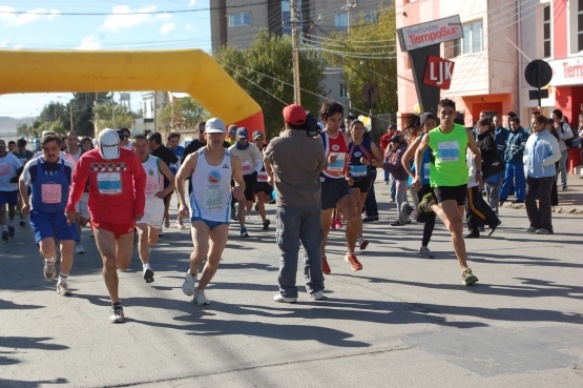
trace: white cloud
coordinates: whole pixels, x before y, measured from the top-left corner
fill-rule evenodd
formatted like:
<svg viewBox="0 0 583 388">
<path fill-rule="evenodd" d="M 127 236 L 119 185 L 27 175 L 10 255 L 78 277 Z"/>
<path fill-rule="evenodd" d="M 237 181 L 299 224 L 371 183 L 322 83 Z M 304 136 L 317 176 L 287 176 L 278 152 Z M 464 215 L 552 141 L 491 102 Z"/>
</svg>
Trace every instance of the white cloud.
<svg viewBox="0 0 583 388">
<path fill-rule="evenodd" d="M 157 21 L 164 21 L 172 19 L 171 15 L 167 13 L 154 13 L 158 10 L 156 6 L 151 6 L 139 8 L 133 10 L 128 6 L 123 5 L 121 6 L 114 6 L 112 9 L 112 15 L 107 16 L 103 24 L 99 27 L 100 29 L 116 33 L 123 29 L 129 29 L 145 23 L 149 23 Z"/>
<path fill-rule="evenodd" d="M 95 36 L 91 35 L 86 37 L 85 37 L 80 44 L 75 48 L 78 50 L 98 50 L 100 47 L 100 42 Z"/>
<path fill-rule="evenodd" d="M 175 29 L 175 23 L 173 22 L 169 22 L 171 23 L 166 23 L 161 26 L 160 31 L 161 34 L 166 34 L 170 32 Z"/>
<path fill-rule="evenodd" d="M 47 10 L 46 8 L 36 8 L 32 10 L 26 11 L 26 13 L 16 13 L 16 11 L 13 7 L 7 6 L 0 6 L 0 22 L 4 24 L 7 27 L 16 27 L 35 22 L 39 20 L 53 20 L 60 16 L 60 11 L 55 9 L 51 10 Z"/>
<path fill-rule="evenodd" d="M 4 41 L 0 41 L 0 48 L 8 46 L 6 45 L 8 44 Z"/>
<path fill-rule="evenodd" d="M 185 27 L 185 29 L 191 31 L 189 30 L 193 30 L 193 24 L 191 23 L 187 23 Z"/>
<path fill-rule="evenodd" d="M 191 6 L 191 7 L 196 5 L 196 0 L 190 0 L 189 2 L 189 6 Z"/>
</svg>

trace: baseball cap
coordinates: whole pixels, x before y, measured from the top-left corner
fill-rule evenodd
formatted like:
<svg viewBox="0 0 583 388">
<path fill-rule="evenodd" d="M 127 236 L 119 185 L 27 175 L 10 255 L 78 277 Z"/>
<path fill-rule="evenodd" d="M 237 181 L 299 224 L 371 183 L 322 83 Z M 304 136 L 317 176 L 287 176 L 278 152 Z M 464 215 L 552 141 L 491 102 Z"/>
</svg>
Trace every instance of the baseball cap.
<svg viewBox="0 0 583 388">
<path fill-rule="evenodd" d="M 98 140 L 98 144 L 100 153 L 103 158 L 107 160 L 112 160 L 120 158 L 119 144 L 120 138 L 116 130 L 108 128 L 106 128 L 99 133 Z"/>
<path fill-rule="evenodd" d="M 431 112 L 424 112 L 420 117 L 420 126 L 423 126 L 426 121 L 430 119 L 437 120 L 436 116 Z"/>
<path fill-rule="evenodd" d="M 264 138 L 263 133 L 260 131 L 258 130 L 253 133 L 253 140 L 257 140 L 262 139 Z"/>
<path fill-rule="evenodd" d="M 296 104 L 292 104 L 287 106 L 283 109 L 283 116 L 285 121 L 290 124 L 295 125 L 300 125 L 305 124 L 307 115 L 305 109 L 300 105 Z"/>
<path fill-rule="evenodd" d="M 247 139 L 248 137 L 248 132 L 247 128 L 243 127 L 241 127 L 237 129 L 236 136 L 237 139 Z"/>
<path fill-rule="evenodd" d="M 222 134 L 226 133 L 226 126 L 224 122 L 221 119 L 217 118 L 211 118 L 206 122 L 205 127 L 205 132 L 210 133 L 220 133 Z"/>
</svg>

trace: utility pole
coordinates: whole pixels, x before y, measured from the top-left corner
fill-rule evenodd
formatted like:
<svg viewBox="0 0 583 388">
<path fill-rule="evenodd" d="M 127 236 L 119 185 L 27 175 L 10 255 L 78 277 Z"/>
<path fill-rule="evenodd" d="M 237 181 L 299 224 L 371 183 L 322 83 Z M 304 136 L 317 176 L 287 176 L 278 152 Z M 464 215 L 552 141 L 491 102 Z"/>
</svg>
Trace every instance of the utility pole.
<svg viewBox="0 0 583 388">
<path fill-rule="evenodd" d="M 345 5 L 341 7 L 341 10 L 346 12 L 347 14 L 347 32 L 349 35 L 350 31 L 350 20 L 351 10 L 357 7 L 358 3 L 356 0 L 353 1 L 347 0 Z"/>
<path fill-rule="evenodd" d="M 299 57 L 299 41 L 297 7 L 297 0 L 290 0 L 291 19 L 292 31 L 292 50 L 294 90 L 294 103 L 301 104 L 300 82 Z"/>
</svg>

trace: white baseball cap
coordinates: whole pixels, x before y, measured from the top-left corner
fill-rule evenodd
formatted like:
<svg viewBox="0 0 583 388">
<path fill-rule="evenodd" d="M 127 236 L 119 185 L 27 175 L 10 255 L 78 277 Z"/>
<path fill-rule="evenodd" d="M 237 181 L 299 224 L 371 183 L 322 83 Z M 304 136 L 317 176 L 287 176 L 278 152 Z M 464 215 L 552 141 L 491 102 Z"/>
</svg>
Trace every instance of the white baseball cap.
<svg viewBox="0 0 583 388">
<path fill-rule="evenodd" d="M 111 160 L 118 159 L 120 156 L 119 146 L 120 138 L 116 130 L 112 129 L 106 128 L 99 133 L 98 140 L 98 144 L 101 156 L 107 160 Z"/>
<path fill-rule="evenodd" d="M 208 133 L 221 133 L 225 134 L 226 132 L 226 127 L 225 123 L 221 119 L 215 118 L 210 118 L 206 123 L 205 128 L 205 132 Z"/>
</svg>

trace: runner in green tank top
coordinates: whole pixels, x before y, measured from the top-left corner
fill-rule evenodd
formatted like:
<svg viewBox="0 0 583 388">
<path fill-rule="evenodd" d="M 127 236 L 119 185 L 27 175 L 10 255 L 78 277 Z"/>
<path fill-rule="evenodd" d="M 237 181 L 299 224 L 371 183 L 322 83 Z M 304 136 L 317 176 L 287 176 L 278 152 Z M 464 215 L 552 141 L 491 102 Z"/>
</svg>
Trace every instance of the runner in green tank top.
<svg viewBox="0 0 583 388">
<path fill-rule="evenodd" d="M 464 207 L 467 190 L 468 170 L 466 163 L 466 152 L 469 147 L 473 155 L 475 166 L 481 166 L 480 153 L 471 131 L 454 123 L 456 112 L 455 102 L 446 98 L 438 103 L 438 114 L 441 124 L 424 136 L 415 154 L 415 165 L 420 165 L 425 149 L 430 148 L 432 155 L 430 167 L 430 183 L 434 188 L 435 198 L 431 192 L 424 196 L 419 206 L 419 211 L 427 212 L 432 211 L 436 213 L 450 232 L 455 253 L 462 271 L 462 280 L 465 285 L 472 285 L 479 280 L 467 265 L 467 257 L 463 235 L 463 221 Z M 413 185 L 418 191 L 421 187 L 422 181 L 419 168 L 413 181 Z M 476 180 L 483 186 L 481 171 L 476 171 Z"/>
</svg>

